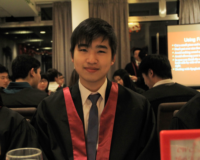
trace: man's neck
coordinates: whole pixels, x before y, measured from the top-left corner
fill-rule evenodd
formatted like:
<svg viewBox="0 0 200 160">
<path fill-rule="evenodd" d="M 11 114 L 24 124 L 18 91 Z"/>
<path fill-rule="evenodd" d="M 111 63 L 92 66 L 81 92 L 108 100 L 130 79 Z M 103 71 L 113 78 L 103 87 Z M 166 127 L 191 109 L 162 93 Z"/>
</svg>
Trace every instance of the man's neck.
<svg viewBox="0 0 200 160">
<path fill-rule="evenodd" d="M 86 88 L 92 92 L 95 92 L 99 90 L 99 89 L 104 83 L 106 79 L 106 76 L 105 78 L 98 82 L 89 82 L 82 79 L 80 79 L 80 83 Z"/>
<path fill-rule="evenodd" d="M 20 79 L 16 79 L 15 82 L 26 82 L 30 84 L 31 85 L 29 81 L 26 79 L 18 78 Z"/>
</svg>

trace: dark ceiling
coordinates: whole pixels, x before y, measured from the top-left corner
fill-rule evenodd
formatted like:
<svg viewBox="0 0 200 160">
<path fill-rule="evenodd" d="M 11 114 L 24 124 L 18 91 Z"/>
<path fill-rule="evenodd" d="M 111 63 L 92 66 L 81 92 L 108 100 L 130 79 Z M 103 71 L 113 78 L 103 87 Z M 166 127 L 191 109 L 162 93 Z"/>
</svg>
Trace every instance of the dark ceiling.
<svg viewBox="0 0 200 160">
<path fill-rule="evenodd" d="M 45 47 L 52 47 L 52 26 L 44 26 L 40 27 L 28 27 L 4 28 L 0 28 L 0 36 L 13 41 L 17 43 L 17 44 L 21 44 L 25 46 L 27 46 L 27 48 L 31 48 L 34 50 L 38 52 L 47 51 L 51 52 L 51 49 L 45 49 Z M 41 8 L 41 17 L 42 21 L 51 20 L 52 20 L 52 8 Z M 34 17 L 6 17 L 5 20 L 7 22 L 17 22 L 34 21 Z M 32 31 L 32 33 L 26 34 L 12 34 L 13 31 Z M 39 42 L 33 42 L 27 41 L 31 39 L 39 39 L 43 40 Z M 40 31 L 44 31 L 46 32 L 45 34 L 41 34 Z"/>
</svg>

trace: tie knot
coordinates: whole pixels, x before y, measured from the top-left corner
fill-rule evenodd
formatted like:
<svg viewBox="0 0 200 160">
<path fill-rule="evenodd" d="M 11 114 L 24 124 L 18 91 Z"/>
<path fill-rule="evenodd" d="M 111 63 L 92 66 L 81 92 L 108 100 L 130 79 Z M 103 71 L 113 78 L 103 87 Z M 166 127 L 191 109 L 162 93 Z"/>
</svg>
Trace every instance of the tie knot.
<svg viewBox="0 0 200 160">
<path fill-rule="evenodd" d="M 96 105 L 98 98 L 99 100 L 100 94 L 98 92 L 97 94 L 89 95 L 88 97 L 92 103 L 92 104 Z"/>
</svg>

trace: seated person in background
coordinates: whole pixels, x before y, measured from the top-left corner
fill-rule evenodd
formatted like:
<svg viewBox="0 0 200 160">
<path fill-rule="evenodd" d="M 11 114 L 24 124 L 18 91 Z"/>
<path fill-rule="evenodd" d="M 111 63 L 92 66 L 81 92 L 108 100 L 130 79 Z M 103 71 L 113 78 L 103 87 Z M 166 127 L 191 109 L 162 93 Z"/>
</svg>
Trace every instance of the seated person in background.
<svg viewBox="0 0 200 160">
<path fill-rule="evenodd" d="M 65 77 L 61 74 L 63 73 L 58 72 L 58 82 L 59 86 L 63 88 L 66 87 L 66 83 L 65 85 L 64 83 L 65 78 L 64 80 Z"/>
<path fill-rule="evenodd" d="M 113 76 L 113 80 L 119 84 L 132 90 L 140 94 L 145 92 L 144 91 L 144 90 L 140 88 L 136 87 L 136 86 L 132 80 L 131 80 L 130 76 L 126 70 L 122 69 L 118 69 L 118 70 L 114 72 Z"/>
<path fill-rule="evenodd" d="M 7 87 L 9 83 L 9 77 L 7 68 L 0 64 L 0 88 L 3 89 Z"/>
<path fill-rule="evenodd" d="M 56 92 L 56 91 L 59 87 L 58 81 L 59 73 L 56 69 L 50 68 L 52 69 L 48 69 L 47 74 L 47 75 L 49 82 L 48 91 L 51 93 Z"/>
<path fill-rule="evenodd" d="M 61 74 L 63 73 L 58 72 L 58 78 L 57 82 L 59 85 L 56 91 L 57 91 L 67 86 L 66 85 L 65 83 L 64 85 L 64 80 L 65 80 L 63 75 Z"/>
<path fill-rule="evenodd" d="M 172 80 L 171 66 L 169 61 L 166 56 L 158 55 L 149 55 L 145 57 L 141 63 L 139 68 L 141 72 L 144 79 L 145 83 L 149 88 L 149 90 L 142 94 L 150 101 L 151 105 L 151 106 L 154 110 L 156 117 L 157 115 L 158 106 L 160 103 L 171 102 L 184 102 L 189 100 L 193 97 L 198 93 L 197 91 L 193 89 L 174 82 Z"/>
<path fill-rule="evenodd" d="M 34 148 L 39 148 L 37 137 L 37 135 L 33 126 L 28 122 L 27 122 L 25 118 L 16 112 L 6 107 L 1 107 L 0 105 L 0 160 L 5 160 L 6 153 L 10 150 L 18 148 L 25 148 L 29 147 Z"/>
<path fill-rule="evenodd" d="M 195 96 L 184 105 L 176 114 L 173 118 L 172 121 L 170 128 L 171 129 L 200 129 L 200 93 L 199 93 Z"/>
<path fill-rule="evenodd" d="M 74 69 L 71 74 L 69 85 L 69 87 L 70 87 L 77 83 L 77 82 L 79 78 L 79 76 L 75 69 Z"/>
<path fill-rule="evenodd" d="M 48 93 L 48 84 L 49 84 L 47 75 L 43 73 L 42 75 L 41 73 L 41 78 L 40 82 L 39 82 L 37 87 L 38 89 L 47 93 Z"/>
<path fill-rule="evenodd" d="M 1 91 L 1 95 L 2 99 L 4 105 L 8 107 L 23 107 L 34 106 L 36 107 L 40 102 L 43 99 L 47 96 L 47 94 L 37 89 L 38 84 L 41 78 L 40 73 L 40 62 L 34 58 L 30 56 L 26 55 L 20 55 L 15 58 L 12 63 L 12 69 L 13 77 L 15 80 L 15 82 L 10 82 L 10 83 L 7 88 Z"/>
<path fill-rule="evenodd" d="M 79 81 L 70 88 L 66 87 L 44 99 L 42 103 L 38 106 L 37 113 L 32 122 L 37 131 L 41 147 L 44 154 L 44 159 L 66 160 L 79 159 L 84 159 L 93 160 L 97 159 L 116 160 L 150 160 L 154 149 L 154 136 L 155 132 L 154 117 L 153 113 L 146 98 L 116 83 L 109 81 L 106 77 L 109 70 L 115 61 L 116 47 L 117 43 L 115 34 L 113 29 L 106 21 L 96 18 L 89 18 L 79 24 L 72 34 L 71 41 L 71 55 L 72 61 L 79 76 Z"/>
</svg>

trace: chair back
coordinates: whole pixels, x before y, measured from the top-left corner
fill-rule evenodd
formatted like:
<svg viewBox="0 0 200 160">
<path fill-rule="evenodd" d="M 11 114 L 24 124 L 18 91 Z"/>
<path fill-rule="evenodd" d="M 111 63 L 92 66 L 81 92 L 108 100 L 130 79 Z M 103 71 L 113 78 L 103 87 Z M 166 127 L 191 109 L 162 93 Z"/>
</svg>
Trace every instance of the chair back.
<svg viewBox="0 0 200 160">
<path fill-rule="evenodd" d="M 158 108 L 157 123 L 157 127 L 158 135 L 161 130 L 168 130 L 170 126 L 173 116 L 173 114 L 175 110 L 179 110 L 183 105 L 187 103 L 188 102 L 173 102 L 169 103 L 161 103 Z"/>
<path fill-rule="evenodd" d="M 173 117 L 174 117 L 179 110 L 175 110 L 173 113 Z"/>
<path fill-rule="evenodd" d="M 12 110 L 17 112 L 27 119 L 29 121 L 35 113 L 37 109 L 38 108 L 32 107 L 25 107 L 21 108 L 9 108 Z"/>
</svg>

